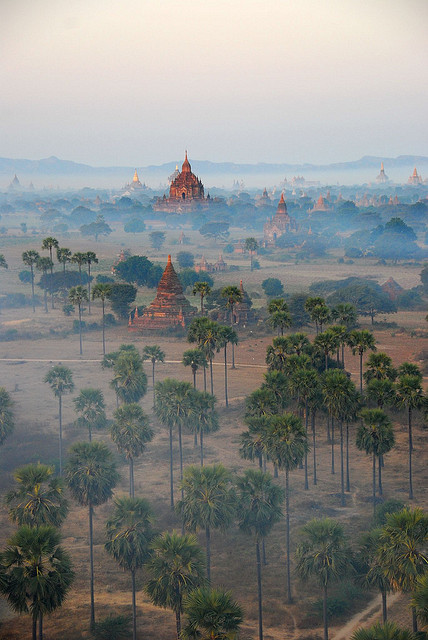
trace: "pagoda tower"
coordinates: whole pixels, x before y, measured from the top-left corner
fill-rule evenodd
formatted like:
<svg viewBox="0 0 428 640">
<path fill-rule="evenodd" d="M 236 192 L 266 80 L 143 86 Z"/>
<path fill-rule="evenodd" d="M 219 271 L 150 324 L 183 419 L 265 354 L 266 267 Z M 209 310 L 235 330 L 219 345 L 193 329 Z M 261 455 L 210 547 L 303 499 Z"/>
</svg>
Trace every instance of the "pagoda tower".
<svg viewBox="0 0 428 640">
<path fill-rule="evenodd" d="M 389 179 L 384 170 L 384 164 L 385 163 L 381 162 L 381 167 L 379 175 L 376 178 L 376 182 L 381 183 L 383 183 L 389 181 Z"/>
<path fill-rule="evenodd" d="M 408 184 L 413 185 L 418 185 L 422 183 L 422 179 L 420 175 L 419 176 L 416 168 L 415 166 L 413 173 L 409 178 L 408 180 Z"/>
</svg>

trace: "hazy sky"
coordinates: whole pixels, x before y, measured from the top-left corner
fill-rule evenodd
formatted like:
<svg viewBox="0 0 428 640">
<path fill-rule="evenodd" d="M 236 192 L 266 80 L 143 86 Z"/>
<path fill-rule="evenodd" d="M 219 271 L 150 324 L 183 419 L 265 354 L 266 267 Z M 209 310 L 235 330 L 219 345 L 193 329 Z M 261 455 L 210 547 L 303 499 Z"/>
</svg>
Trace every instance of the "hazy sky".
<svg viewBox="0 0 428 640">
<path fill-rule="evenodd" d="M 190 158 L 243 162 L 329 162 L 355 159 L 363 155 L 395 156 L 403 153 L 428 155 L 427 104 L 428 0 L 0 0 L 0 156 L 35 159 L 55 155 L 61 158 L 98 165 L 146 165 L 181 159 L 187 147 Z"/>
</svg>

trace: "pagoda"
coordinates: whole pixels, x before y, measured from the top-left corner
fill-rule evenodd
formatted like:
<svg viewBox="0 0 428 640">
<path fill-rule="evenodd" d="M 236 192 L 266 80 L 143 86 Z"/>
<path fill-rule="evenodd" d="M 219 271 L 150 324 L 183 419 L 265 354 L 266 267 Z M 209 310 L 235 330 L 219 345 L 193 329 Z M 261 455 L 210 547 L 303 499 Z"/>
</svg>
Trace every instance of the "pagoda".
<svg viewBox="0 0 428 640">
<path fill-rule="evenodd" d="M 187 150 L 185 153 L 185 159 L 183 163 L 181 172 L 175 173 L 170 176 L 171 181 L 168 199 L 164 194 L 163 198 L 158 198 L 156 202 L 153 206 L 154 210 L 159 211 L 176 212 L 191 211 L 200 206 L 207 206 L 210 201 L 204 197 L 204 187 L 201 181 L 191 170 L 191 166 L 187 156 Z"/>
<path fill-rule="evenodd" d="M 376 182 L 379 183 L 384 183 L 389 181 L 389 177 L 385 174 L 383 161 L 382 163 L 381 161 L 381 167 L 379 175 L 376 178 Z"/>
<path fill-rule="evenodd" d="M 133 316 L 131 315 L 129 319 L 128 327 L 130 331 L 162 331 L 166 329 L 172 329 L 180 327 L 184 328 L 197 312 L 196 308 L 191 306 L 187 299 L 184 295 L 182 286 L 172 263 L 170 254 L 168 259 L 166 267 L 157 287 L 156 297 L 148 307 L 139 315 L 137 307 Z"/>
<path fill-rule="evenodd" d="M 291 230 L 296 230 L 297 226 L 295 220 L 289 216 L 284 198 L 284 194 L 282 192 L 277 208 L 276 214 L 264 224 L 264 242 L 265 246 L 270 246 L 275 245 L 277 238 Z"/>
<path fill-rule="evenodd" d="M 321 195 L 320 195 L 317 201 L 314 205 L 312 209 L 309 210 L 309 213 L 318 212 L 316 211 L 321 211 L 325 212 L 330 211 L 330 208 L 325 198 Z"/>
<path fill-rule="evenodd" d="M 418 185 L 422 183 L 422 179 L 420 175 L 419 176 L 416 168 L 415 166 L 413 173 L 408 179 L 408 184 L 411 185 Z"/>
</svg>

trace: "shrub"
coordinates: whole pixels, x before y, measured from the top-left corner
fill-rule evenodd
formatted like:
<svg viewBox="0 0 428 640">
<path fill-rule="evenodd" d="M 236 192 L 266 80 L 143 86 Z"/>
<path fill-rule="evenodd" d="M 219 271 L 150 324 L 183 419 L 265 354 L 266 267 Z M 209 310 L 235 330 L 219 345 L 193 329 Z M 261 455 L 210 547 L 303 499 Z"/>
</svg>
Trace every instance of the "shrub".
<svg viewBox="0 0 428 640">
<path fill-rule="evenodd" d="M 130 624 L 131 620 L 130 616 L 118 615 L 116 616 L 109 616 L 96 623 L 93 633 L 92 633 L 94 640 L 124 640 L 130 637 Z"/>
</svg>

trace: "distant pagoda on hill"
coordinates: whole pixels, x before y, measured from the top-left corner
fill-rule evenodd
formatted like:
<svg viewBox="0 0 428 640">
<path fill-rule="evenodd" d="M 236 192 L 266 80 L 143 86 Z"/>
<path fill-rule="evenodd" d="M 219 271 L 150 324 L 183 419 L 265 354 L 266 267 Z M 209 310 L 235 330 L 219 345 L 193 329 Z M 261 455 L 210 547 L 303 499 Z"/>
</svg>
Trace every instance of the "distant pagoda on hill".
<svg viewBox="0 0 428 640">
<path fill-rule="evenodd" d="M 129 331 L 161 331 L 167 329 L 172 329 L 180 327 L 184 328 L 191 320 L 197 312 L 196 308 L 191 306 L 184 294 L 182 286 L 172 263 L 170 254 L 168 259 L 166 267 L 157 287 L 156 297 L 148 307 L 139 316 L 137 307 L 133 316 L 130 316 L 128 325 Z"/>
<path fill-rule="evenodd" d="M 380 172 L 376 178 L 376 182 L 379 183 L 384 183 L 389 181 L 389 177 L 385 174 L 384 165 L 384 164 L 385 163 L 381 162 L 381 167 Z"/>
<path fill-rule="evenodd" d="M 177 213 L 192 211 L 199 208 L 205 208 L 209 206 L 212 201 L 209 195 L 205 198 L 203 182 L 191 171 L 191 166 L 186 153 L 181 172 L 176 171 L 168 178 L 171 182 L 169 192 L 169 197 L 158 198 L 153 206 L 154 211 L 159 211 Z"/>
</svg>

